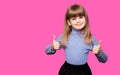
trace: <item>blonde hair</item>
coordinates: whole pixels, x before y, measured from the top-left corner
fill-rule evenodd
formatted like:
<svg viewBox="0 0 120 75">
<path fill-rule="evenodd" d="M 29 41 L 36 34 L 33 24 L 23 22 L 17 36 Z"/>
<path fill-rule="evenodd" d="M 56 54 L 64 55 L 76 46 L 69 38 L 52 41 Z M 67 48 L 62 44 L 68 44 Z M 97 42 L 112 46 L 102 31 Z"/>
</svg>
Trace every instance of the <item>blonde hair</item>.
<svg viewBox="0 0 120 75">
<path fill-rule="evenodd" d="M 83 33 L 84 42 L 87 44 L 91 44 L 92 42 L 92 35 L 89 28 L 89 23 L 88 16 L 85 10 L 82 6 L 78 4 L 73 4 L 75 5 L 71 5 L 67 10 L 66 15 L 65 13 L 64 27 L 64 31 L 61 39 L 61 43 L 63 47 L 66 47 L 66 44 L 68 40 L 68 38 L 70 34 L 71 30 L 71 26 L 68 25 L 67 20 L 70 20 L 70 18 L 78 16 L 84 16 L 86 21 L 86 23 L 85 27 L 81 30 L 79 30 L 83 32 L 82 35 Z"/>
</svg>

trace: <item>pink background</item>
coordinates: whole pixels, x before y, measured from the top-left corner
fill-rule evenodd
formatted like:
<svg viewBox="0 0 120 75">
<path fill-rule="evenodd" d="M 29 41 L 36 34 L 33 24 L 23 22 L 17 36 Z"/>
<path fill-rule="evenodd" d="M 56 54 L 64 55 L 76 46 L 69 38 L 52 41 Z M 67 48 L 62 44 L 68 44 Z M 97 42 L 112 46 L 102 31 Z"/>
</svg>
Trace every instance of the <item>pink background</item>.
<svg viewBox="0 0 120 75">
<path fill-rule="evenodd" d="M 66 10 L 68 6 L 75 3 L 83 5 L 87 12 L 89 16 L 91 31 L 98 40 L 102 39 L 103 40 L 102 47 L 107 54 L 109 58 L 107 62 L 105 64 L 101 63 L 99 63 L 95 56 L 91 53 L 90 52 L 88 62 L 94 75 L 120 75 L 120 70 L 119 72 L 120 64 L 119 58 L 120 53 L 119 42 L 120 42 L 120 38 L 119 34 L 120 30 L 120 19 L 119 21 L 120 15 L 120 11 L 119 9 L 120 5 L 120 1 L 118 0 L 1 0 L 0 3 L 0 75 L 57 75 L 59 70 L 61 66 L 64 62 L 65 58 L 63 49 L 56 52 L 56 54 L 52 55 L 46 55 L 45 52 L 45 48 L 47 45 L 52 43 L 52 36 L 54 33 L 57 37 L 63 32 L 64 17 Z"/>
</svg>

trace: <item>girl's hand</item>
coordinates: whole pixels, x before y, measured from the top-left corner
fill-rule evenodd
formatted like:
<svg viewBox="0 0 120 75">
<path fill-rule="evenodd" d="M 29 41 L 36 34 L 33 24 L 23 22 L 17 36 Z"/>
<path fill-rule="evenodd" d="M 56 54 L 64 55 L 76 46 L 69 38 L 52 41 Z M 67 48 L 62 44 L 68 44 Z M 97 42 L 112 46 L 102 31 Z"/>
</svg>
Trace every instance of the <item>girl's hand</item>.
<svg viewBox="0 0 120 75">
<path fill-rule="evenodd" d="M 56 50 L 59 49 L 60 45 L 59 42 L 56 41 L 56 36 L 54 34 L 53 37 L 52 49 Z"/>
<path fill-rule="evenodd" d="M 95 54 L 100 54 L 101 46 L 102 41 L 101 39 L 98 43 L 98 45 L 93 47 L 92 53 L 93 52 Z"/>
</svg>

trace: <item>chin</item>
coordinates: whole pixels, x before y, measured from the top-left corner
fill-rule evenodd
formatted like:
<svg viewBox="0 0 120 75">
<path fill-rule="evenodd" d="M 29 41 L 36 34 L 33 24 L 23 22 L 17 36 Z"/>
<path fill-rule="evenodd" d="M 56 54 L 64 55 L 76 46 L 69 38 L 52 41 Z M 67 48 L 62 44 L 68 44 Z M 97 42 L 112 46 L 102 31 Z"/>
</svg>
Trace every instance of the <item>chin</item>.
<svg viewBox="0 0 120 75">
<path fill-rule="evenodd" d="M 79 30 L 83 29 L 83 27 L 76 27 L 77 30 Z"/>
</svg>

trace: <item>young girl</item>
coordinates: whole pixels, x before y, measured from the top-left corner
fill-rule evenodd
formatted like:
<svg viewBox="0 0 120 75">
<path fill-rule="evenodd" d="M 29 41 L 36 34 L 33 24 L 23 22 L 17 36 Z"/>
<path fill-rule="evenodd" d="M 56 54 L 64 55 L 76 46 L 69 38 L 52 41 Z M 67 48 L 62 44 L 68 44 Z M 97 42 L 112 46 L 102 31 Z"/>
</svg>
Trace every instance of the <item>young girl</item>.
<svg viewBox="0 0 120 75">
<path fill-rule="evenodd" d="M 105 54 L 101 48 L 101 44 L 102 40 L 98 41 L 97 41 L 95 37 L 91 34 L 89 26 L 89 21 L 88 16 L 85 10 L 81 5 L 75 4 L 71 6 L 67 9 L 67 11 L 65 17 L 64 31 L 63 34 L 62 34 L 56 39 L 55 35 L 53 35 L 53 42 L 52 44 L 47 46 L 46 49 L 46 53 L 49 54 L 53 54 L 58 50 L 62 48 L 64 48 L 66 59 L 65 63 L 62 66 L 59 71 L 59 75 L 92 75 L 92 73 L 87 63 L 87 60 L 89 51 L 92 51 L 100 62 L 104 63 L 106 62 L 108 58 L 106 54 Z"/>
</svg>

